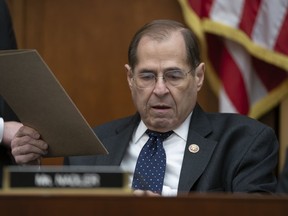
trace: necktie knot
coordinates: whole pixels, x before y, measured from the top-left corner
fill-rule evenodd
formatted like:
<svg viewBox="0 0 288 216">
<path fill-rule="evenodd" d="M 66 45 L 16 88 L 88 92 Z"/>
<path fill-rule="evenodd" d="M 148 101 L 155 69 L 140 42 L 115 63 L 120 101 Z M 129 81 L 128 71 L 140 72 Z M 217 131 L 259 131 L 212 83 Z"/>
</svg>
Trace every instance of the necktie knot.
<svg viewBox="0 0 288 216">
<path fill-rule="evenodd" d="M 153 137 L 156 138 L 160 139 L 162 142 L 170 136 L 173 132 L 174 131 L 162 132 L 158 132 L 147 129 L 145 133 L 151 138 Z"/>
</svg>

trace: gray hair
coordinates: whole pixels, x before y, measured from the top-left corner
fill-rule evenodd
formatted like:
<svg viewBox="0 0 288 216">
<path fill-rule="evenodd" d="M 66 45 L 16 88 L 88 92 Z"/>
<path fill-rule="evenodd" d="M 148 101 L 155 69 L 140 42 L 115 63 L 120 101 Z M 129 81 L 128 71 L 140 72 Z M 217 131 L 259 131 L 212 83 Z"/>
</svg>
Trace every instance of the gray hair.
<svg viewBox="0 0 288 216">
<path fill-rule="evenodd" d="M 187 28 L 182 24 L 176 21 L 170 20 L 155 20 L 149 23 L 148 23 L 138 30 L 132 39 L 128 51 L 128 61 L 131 68 L 133 70 L 138 62 L 138 59 L 136 54 L 137 52 L 138 45 L 142 37 L 147 36 L 157 41 L 161 41 L 170 36 L 172 32 L 180 31 L 184 39 L 187 53 L 187 61 L 190 66 L 194 71 L 200 63 L 200 53 L 197 41 L 195 36 L 191 30 Z"/>
</svg>

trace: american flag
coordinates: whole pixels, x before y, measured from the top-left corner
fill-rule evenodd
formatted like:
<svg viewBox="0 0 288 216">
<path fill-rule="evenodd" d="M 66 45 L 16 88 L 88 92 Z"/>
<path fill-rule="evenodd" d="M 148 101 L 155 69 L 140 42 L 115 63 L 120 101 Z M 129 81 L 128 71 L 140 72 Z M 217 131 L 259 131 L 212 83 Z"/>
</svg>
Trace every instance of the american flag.
<svg viewBox="0 0 288 216">
<path fill-rule="evenodd" d="M 202 54 L 202 58 L 206 64 L 206 76 L 212 88 L 218 96 L 219 100 L 219 112 L 233 112 L 248 115 L 254 118 L 258 118 L 279 104 L 283 98 L 288 96 L 288 0 L 178 0 L 181 6 L 186 24 L 191 28 L 199 40 Z"/>
</svg>

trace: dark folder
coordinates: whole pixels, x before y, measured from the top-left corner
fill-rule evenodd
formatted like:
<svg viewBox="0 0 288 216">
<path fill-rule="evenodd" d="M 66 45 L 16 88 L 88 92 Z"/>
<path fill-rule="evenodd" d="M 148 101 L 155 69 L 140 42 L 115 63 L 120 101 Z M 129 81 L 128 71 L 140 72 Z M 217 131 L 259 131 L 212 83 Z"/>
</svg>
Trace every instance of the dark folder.
<svg viewBox="0 0 288 216">
<path fill-rule="evenodd" d="M 107 154 L 107 151 L 82 115 L 49 68 L 40 56 L 36 50 L 7 50 L 5 51 L 0 51 L 0 95 L 2 95 L 17 115 L 22 123 L 35 129 L 41 134 L 43 140 L 47 142 L 49 146 L 49 150 L 47 157 L 82 155 Z"/>
</svg>

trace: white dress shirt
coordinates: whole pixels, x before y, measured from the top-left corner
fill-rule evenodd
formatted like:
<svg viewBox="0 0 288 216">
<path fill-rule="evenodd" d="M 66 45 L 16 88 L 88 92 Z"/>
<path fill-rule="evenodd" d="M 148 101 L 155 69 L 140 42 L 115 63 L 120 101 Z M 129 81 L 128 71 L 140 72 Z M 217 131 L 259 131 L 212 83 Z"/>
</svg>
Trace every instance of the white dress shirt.
<svg viewBox="0 0 288 216">
<path fill-rule="evenodd" d="M 4 131 L 4 122 L 3 118 L 0 117 L 0 144 L 2 142 Z"/>
<path fill-rule="evenodd" d="M 187 139 L 190 121 L 192 112 L 186 119 L 168 138 L 164 140 L 163 144 L 166 154 L 166 169 L 162 193 L 163 196 L 176 196 L 178 191 L 178 187 L 183 158 Z M 133 176 L 138 156 L 142 148 L 148 140 L 149 136 L 144 132 L 148 129 L 142 120 L 134 132 L 127 151 L 120 165 L 123 170 L 130 173 L 129 178 L 129 184 L 131 188 L 132 184 Z"/>
</svg>

